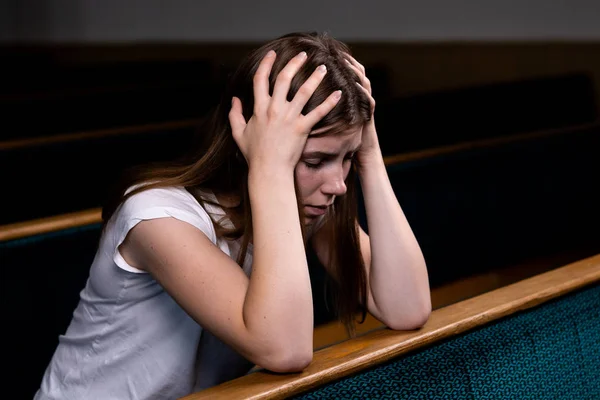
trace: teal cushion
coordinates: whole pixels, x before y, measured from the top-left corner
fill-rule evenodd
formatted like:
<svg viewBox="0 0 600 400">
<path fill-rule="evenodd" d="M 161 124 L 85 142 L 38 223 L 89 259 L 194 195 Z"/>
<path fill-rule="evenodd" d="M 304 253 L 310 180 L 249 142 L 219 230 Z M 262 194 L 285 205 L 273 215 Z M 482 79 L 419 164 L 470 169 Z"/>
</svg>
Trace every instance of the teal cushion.
<svg viewBox="0 0 600 400">
<path fill-rule="evenodd" d="M 539 398 L 548 399 L 583 399 L 600 398 L 600 381 L 598 373 L 600 367 L 600 285 L 589 288 L 506 318 L 404 357 L 338 381 L 297 397 L 304 400 L 315 399 L 513 399 Z"/>
</svg>

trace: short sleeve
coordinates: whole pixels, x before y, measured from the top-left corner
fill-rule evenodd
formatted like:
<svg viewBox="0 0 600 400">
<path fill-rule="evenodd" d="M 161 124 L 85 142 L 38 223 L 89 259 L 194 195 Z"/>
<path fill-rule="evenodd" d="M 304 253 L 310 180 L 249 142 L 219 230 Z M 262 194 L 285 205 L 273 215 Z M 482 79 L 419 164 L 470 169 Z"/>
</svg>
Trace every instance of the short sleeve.
<svg viewBox="0 0 600 400">
<path fill-rule="evenodd" d="M 205 210 L 191 194 L 182 188 L 159 188 L 150 189 L 137 193 L 126 200 L 116 211 L 110 226 L 114 247 L 113 260 L 117 266 L 124 270 L 135 273 L 146 273 L 133 267 L 126 262 L 119 251 L 119 247 L 123 242 L 130 230 L 140 222 L 146 220 L 171 217 L 187 223 L 202 231 L 213 243 L 217 243 L 216 233 L 211 218 Z"/>
</svg>

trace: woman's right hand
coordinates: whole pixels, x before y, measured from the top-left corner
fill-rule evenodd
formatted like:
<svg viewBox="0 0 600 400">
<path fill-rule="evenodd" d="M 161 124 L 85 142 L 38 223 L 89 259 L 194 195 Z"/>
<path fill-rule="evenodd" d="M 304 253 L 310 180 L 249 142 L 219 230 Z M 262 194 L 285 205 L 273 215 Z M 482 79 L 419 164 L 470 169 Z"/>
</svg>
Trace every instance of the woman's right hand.
<svg viewBox="0 0 600 400">
<path fill-rule="evenodd" d="M 288 169 L 292 171 L 300 158 L 311 128 L 333 109 L 341 97 L 341 91 L 334 92 L 322 103 L 306 115 L 302 115 L 302 110 L 326 74 L 325 65 L 318 67 L 297 92 L 292 101 L 286 101 L 292 80 L 307 58 L 306 53 L 302 52 L 290 60 L 278 75 L 274 86 L 273 95 L 269 95 L 269 76 L 276 57 L 275 52 L 271 50 L 262 60 L 255 74 L 253 83 L 254 93 L 254 109 L 250 120 L 246 122 L 242 112 L 242 104 L 239 98 L 234 96 L 229 116 L 233 137 L 249 165 L 249 169 L 260 168 Z"/>
</svg>

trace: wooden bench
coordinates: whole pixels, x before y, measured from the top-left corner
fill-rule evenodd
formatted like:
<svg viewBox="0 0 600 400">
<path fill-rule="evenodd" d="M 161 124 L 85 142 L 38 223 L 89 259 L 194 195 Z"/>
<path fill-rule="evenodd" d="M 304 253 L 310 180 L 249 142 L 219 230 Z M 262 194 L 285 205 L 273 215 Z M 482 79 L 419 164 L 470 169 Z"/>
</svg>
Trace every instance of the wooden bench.
<svg viewBox="0 0 600 400">
<path fill-rule="evenodd" d="M 117 179 L 124 169 L 140 164 L 169 160 L 180 155 L 191 140 L 200 119 L 190 119 L 160 123 L 86 132 L 73 133 L 66 135 L 15 140 L 0 142 L 0 169 L 11 172 L 2 175 L 3 185 L 14 194 L 3 198 L 3 205 L 12 212 L 0 214 L 0 225 L 56 215 L 100 206 L 108 189 Z"/>
<path fill-rule="evenodd" d="M 600 159 L 597 155 L 600 144 L 600 125 L 593 125 L 580 129 L 558 130 L 555 135 L 521 136 L 521 140 L 480 147 L 474 141 L 472 147 L 426 157 L 427 149 L 419 157 L 411 153 L 411 158 L 400 155 L 387 168 L 394 190 L 420 244 L 433 277 L 432 284 L 445 280 L 445 276 L 456 278 L 458 269 L 467 275 L 481 271 L 481 265 L 496 267 L 518 263 L 520 259 L 542 255 L 549 249 L 555 250 L 589 246 L 592 255 L 600 251 L 600 210 L 595 192 L 600 168 Z M 366 218 L 362 215 L 363 226 Z"/>
<path fill-rule="evenodd" d="M 194 131 L 200 121 L 192 119 L 155 124 L 79 133 L 45 138 L 14 140 L 0 143 L 0 169 L 11 172 L 3 175 L 3 185 L 14 194 L 3 198 L 4 206 L 12 212 L 0 214 L 0 225 L 8 224 L 82 210 L 101 206 L 104 197 L 108 189 L 124 168 L 143 163 L 170 159 L 180 154 L 191 139 Z M 486 148 L 501 146 L 511 143 L 526 143 L 543 138 L 562 137 L 577 146 L 576 136 L 594 135 L 591 131 L 598 130 L 598 123 L 560 129 L 529 132 L 524 134 L 455 143 L 443 146 L 395 154 L 385 154 L 388 164 L 402 161 L 409 168 L 414 168 L 414 164 L 434 159 L 445 160 L 443 154 L 478 152 Z M 591 172 L 584 172 L 582 180 Z M 582 152 L 591 150 L 583 146 Z"/>
<path fill-rule="evenodd" d="M 547 256 L 548 263 L 556 266 L 555 254 L 574 254 L 585 257 L 596 253 L 598 241 L 594 242 L 594 231 L 586 229 L 587 224 L 582 224 L 581 232 L 572 230 L 560 231 L 565 225 L 556 224 L 551 230 L 533 230 L 523 221 L 528 233 L 536 233 L 547 241 L 553 239 L 553 248 L 539 248 L 540 241 L 506 241 L 500 244 L 495 241 L 496 229 L 503 221 L 492 213 L 514 211 L 515 204 L 504 204 L 487 200 L 487 191 L 479 192 L 483 182 L 464 177 L 465 181 L 455 187 L 448 186 L 447 175 L 442 174 L 452 162 L 465 162 L 475 168 L 502 146 L 514 146 L 526 148 L 541 139 L 548 140 L 555 135 L 562 137 L 560 132 L 541 135 L 537 134 L 478 142 L 472 142 L 386 158 L 396 192 L 426 254 L 432 287 L 437 289 L 468 276 L 479 275 L 501 267 L 523 265 L 523 270 L 531 272 L 529 260 Z M 13 343 L 11 351 L 18 355 L 14 361 L 14 371 L 38 371 L 30 377 L 36 386 L 56 345 L 57 338 L 64 330 L 79 299 L 79 292 L 85 283 L 96 248 L 101 220 L 99 208 L 35 221 L 0 226 L 0 254 L 3 261 L 3 291 L 7 340 Z M 333 318 L 325 310 L 322 284 L 325 276 L 323 269 L 311 262 L 311 280 L 315 297 L 315 322 L 325 324 Z M 590 206 L 582 196 L 590 187 L 576 188 L 566 194 L 581 208 L 565 210 L 567 216 L 578 215 Z M 457 226 L 478 222 L 482 217 L 489 218 L 490 223 L 481 225 L 486 229 L 476 231 L 458 230 Z M 467 208 L 458 213 L 454 207 L 443 213 L 449 197 L 455 205 L 464 202 L 469 206 L 481 201 L 481 208 Z M 478 241 L 479 248 L 465 246 L 453 251 L 453 246 L 466 238 Z M 36 342 L 23 339 L 22 330 L 39 332 Z M 484 188 L 507 182 L 495 174 L 495 181 L 485 182 Z M 489 279 L 475 281 L 490 288 L 499 283 Z M 521 224 L 516 213 L 507 221 L 511 224 Z M 338 332 L 327 336 L 332 340 L 344 340 Z M 568 131 L 573 135 L 591 132 L 589 127 L 580 131 Z M 444 223 L 436 227 L 435 221 L 440 215 L 445 216 Z M 585 221 L 592 225 L 598 214 L 593 214 Z M 428 179 L 411 178 L 411 170 L 419 177 Z M 369 321 L 361 329 L 373 327 Z M 28 351 L 33 357 L 20 357 Z M 569 227 L 576 227 L 580 222 L 574 221 Z M 555 187 L 551 193 L 562 193 Z M 501 246 L 503 254 L 495 254 Z M 330 343 L 316 341 L 320 346 Z M 511 171 L 511 178 L 519 171 Z M 573 238 L 584 242 L 574 243 Z M 540 192 L 542 199 L 547 193 Z"/>
<path fill-rule="evenodd" d="M 567 74 L 540 77 L 504 82 L 494 82 L 478 85 L 454 88 L 432 92 L 396 97 L 377 104 L 377 123 L 380 127 L 379 131 L 381 145 L 391 153 L 403 152 L 447 145 L 459 142 L 486 139 L 551 129 L 564 129 L 570 126 L 591 123 L 599 119 L 598 108 L 592 75 L 584 72 L 575 72 Z"/>
<path fill-rule="evenodd" d="M 434 311 L 425 326 L 419 330 L 403 332 L 381 329 L 315 352 L 312 364 L 300 374 L 277 374 L 261 370 L 183 398 L 183 400 L 196 400 L 216 398 L 235 399 L 268 399 L 367 398 L 374 399 L 397 398 L 520 398 L 527 396 L 539 398 L 597 398 L 600 394 L 600 383 L 597 373 L 600 363 L 598 352 L 600 345 L 600 254 Z"/>
</svg>

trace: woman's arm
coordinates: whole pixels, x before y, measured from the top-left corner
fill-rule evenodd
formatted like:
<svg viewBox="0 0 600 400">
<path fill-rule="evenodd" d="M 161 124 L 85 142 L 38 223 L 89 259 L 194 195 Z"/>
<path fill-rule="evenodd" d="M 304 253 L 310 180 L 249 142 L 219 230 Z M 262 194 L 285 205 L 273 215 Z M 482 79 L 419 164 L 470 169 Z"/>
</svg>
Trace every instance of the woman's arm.
<svg viewBox="0 0 600 400">
<path fill-rule="evenodd" d="M 428 276 L 425 261 L 416 239 L 392 189 L 381 154 L 373 154 L 371 159 L 362 160 L 359 172 L 365 205 L 369 235 L 360 229 L 360 241 L 369 280 L 369 311 L 392 329 L 413 329 L 422 326 L 428 318 L 431 311 L 431 303 Z"/>
<path fill-rule="evenodd" d="M 275 55 L 263 58 L 254 80 L 255 100 L 254 115 L 247 123 L 243 118 L 241 101 L 235 97 L 229 117 L 234 138 L 249 164 L 249 193 L 252 211 L 254 253 L 251 277 L 247 278 L 239 266 L 212 243 L 202 232 L 188 224 L 171 218 L 143 221 L 131 230 L 124 244 L 123 255 L 132 266 L 149 271 L 163 287 L 195 320 L 249 360 L 267 369 L 282 372 L 302 370 L 312 359 L 313 314 L 311 289 L 294 187 L 293 172 L 312 126 L 331 110 L 339 100 L 339 96 L 332 95 L 306 116 L 301 115 L 302 109 L 324 76 L 324 70 L 317 70 L 305 83 L 292 102 L 285 101 L 290 82 L 307 57 L 300 55 L 292 59 L 277 78 L 273 95 L 269 95 L 268 79 Z"/>
<path fill-rule="evenodd" d="M 360 244 L 365 264 L 368 281 L 368 311 L 392 329 L 412 329 L 422 326 L 428 318 L 431 311 L 431 303 L 428 276 L 425 261 L 416 239 L 397 200 L 387 174 L 375 129 L 374 114 L 371 119 L 363 128 L 361 147 L 357 155 L 357 161 L 367 216 L 369 236 L 359 227 Z M 370 81 L 366 78 L 364 67 L 348 54 L 348 65 L 356 74 L 360 82 L 359 86 L 369 97 L 374 112 L 375 102 L 371 94 Z M 326 228 L 316 234 L 312 242 L 320 260 L 326 265 L 328 258 L 328 248 L 331 244 L 326 242 Z"/>
</svg>

